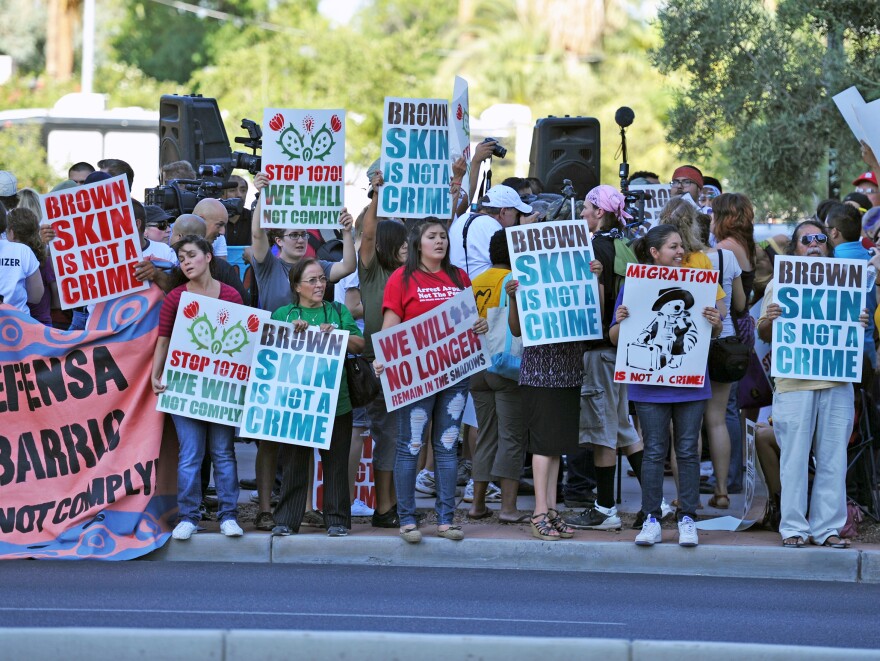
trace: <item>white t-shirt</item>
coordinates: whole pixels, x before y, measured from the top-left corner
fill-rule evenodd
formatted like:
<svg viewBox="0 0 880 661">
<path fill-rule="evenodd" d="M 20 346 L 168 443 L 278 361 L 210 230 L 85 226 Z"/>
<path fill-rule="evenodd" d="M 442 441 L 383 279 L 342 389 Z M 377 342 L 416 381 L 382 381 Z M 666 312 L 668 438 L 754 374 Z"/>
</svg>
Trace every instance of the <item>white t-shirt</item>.
<svg viewBox="0 0 880 661">
<path fill-rule="evenodd" d="M 449 241 L 450 260 L 452 264 L 466 271 L 471 279 L 489 269 L 492 264 L 489 254 L 489 246 L 491 238 L 495 233 L 503 228 L 499 222 L 490 216 L 482 215 L 476 216 L 468 227 L 467 240 L 467 258 L 463 244 L 463 234 L 465 225 L 471 214 L 467 213 L 461 216 L 454 221 L 448 231 Z"/>
<path fill-rule="evenodd" d="M 358 269 L 351 274 L 346 276 L 336 283 L 334 287 L 334 300 L 344 306 L 345 302 L 346 294 L 349 289 L 360 289 Z M 364 320 L 362 318 L 354 320 L 363 334 L 364 329 Z"/>
<path fill-rule="evenodd" d="M 26 279 L 35 272 L 39 270 L 39 262 L 31 249 L 23 244 L 0 240 L 0 293 L 3 297 L 4 302 L 28 314 Z"/>
<path fill-rule="evenodd" d="M 212 245 L 215 258 L 216 257 L 227 257 L 228 253 L 227 247 L 227 243 L 224 235 L 219 235 L 214 241 Z"/>
<path fill-rule="evenodd" d="M 732 251 L 718 248 L 719 252 L 709 253 L 708 256 L 715 270 L 718 270 L 719 264 L 719 253 L 722 249 L 724 253 L 723 265 L 724 267 L 724 272 L 720 274 L 720 283 L 725 295 L 723 301 L 727 308 L 728 313 L 724 318 L 722 322 L 722 331 L 720 337 L 727 337 L 735 335 L 731 310 L 732 296 L 732 283 L 735 278 L 741 276 L 742 270 L 735 255 Z"/>
<path fill-rule="evenodd" d="M 148 245 L 143 251 L 143 260 L 154 262 L 156 267 L 165 270 L 170 270 L 171 267 L 178 265 L 178 259 L 176 253 L 168 244 L 148 240 Z M 169 267 L 161 262 L 167 262 L 172 265 Z"/>
</svg>

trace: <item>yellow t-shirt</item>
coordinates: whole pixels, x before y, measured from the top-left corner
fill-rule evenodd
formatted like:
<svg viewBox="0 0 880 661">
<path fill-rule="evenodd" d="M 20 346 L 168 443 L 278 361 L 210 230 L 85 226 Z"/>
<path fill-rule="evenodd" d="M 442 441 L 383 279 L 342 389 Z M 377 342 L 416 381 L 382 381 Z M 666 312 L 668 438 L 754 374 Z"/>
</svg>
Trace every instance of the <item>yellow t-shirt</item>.
<svg viewBox="0 0 880 661">
<path fill-rule="evenodd" d="M 682 266 L 684 267 L 698 269 L 715 269 L 708 256 L 701 252 L 696 252 L 688 255 L 682 261 Z M 720 275 L 718 289 L 716 296 L 716 301 L 725 299 L 725 294 L 720 282 Z"/>
<path fill-rule="evenodd" d="M 481 317 L 486 318 L 487 314 L 487 309 L 493 307 L 498 307 L 503 289 L 502 285 L 503 281 L 511 272 L 509 269 L 497 268 L 492 267 L 472 279 L 472 286 L 478 311 Z"/>
</svg>

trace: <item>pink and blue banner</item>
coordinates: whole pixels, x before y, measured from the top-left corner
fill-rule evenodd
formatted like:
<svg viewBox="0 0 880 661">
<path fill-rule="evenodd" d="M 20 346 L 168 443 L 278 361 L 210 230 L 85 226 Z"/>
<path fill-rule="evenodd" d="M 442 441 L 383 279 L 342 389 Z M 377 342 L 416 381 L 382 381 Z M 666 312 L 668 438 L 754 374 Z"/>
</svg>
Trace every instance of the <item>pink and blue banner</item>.
<svg viewBox="0 0 880 661">
<path fill-rule="evenodd" d="M 0 540 L 0 559 L 20 558 L 91 559 L 123 560 L 139 557 L 161 546 L 169 537 L 170 519 L 176 512 L 176 448 L 172 442 L 163 454 L 163 414 L 155 410 L 155 399 L 150 386 L 151 362 L 157 334 L 161 292 L 155 287 L 96 305 L 92 330 L 65 332 L 49 328 L 7 305 L 0 305 Z"/>
</svg>

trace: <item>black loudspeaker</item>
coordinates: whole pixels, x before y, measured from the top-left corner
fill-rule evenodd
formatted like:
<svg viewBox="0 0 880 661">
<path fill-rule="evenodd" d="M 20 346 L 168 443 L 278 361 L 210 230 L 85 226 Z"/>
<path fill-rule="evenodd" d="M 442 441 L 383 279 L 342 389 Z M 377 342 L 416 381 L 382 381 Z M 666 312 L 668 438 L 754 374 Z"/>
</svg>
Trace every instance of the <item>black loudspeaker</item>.
<svg viewBox="0 0 880 661">
<path fill-rule="evenodd" d="M 228 166 L 232 158 L 229 142 L 216 100 L 198 95 L 162 95 L 160 102 L 160 135 L 159 154 L 160 168 L 168 163 L 181 160 L 189 161 L 195 169 L 204 164 L 214 164 Z"/>
<path fill-rule="evenodd" d="M 534 128 L 531 147 L 529 177 L 537 177 L 544 183 L 544 193 L 562 193 L 564 179 L 571 180 L 578 199 L 583 199 L 588 191 L 599 184 L 600 162 L 600 123 L 596 118 L 586 117 L 557 117 L 551 116 L 537 120 Z"/>
</svg>

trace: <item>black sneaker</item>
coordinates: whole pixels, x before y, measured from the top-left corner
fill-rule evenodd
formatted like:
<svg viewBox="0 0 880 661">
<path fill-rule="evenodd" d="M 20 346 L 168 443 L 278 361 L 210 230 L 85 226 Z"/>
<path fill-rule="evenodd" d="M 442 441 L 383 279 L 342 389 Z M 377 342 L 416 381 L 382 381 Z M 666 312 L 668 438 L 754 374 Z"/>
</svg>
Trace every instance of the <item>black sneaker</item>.
<svg viewBox="0 0 880 661">
<path fill-rule="evenodd" d="M 371 522 L 372 527 L 383 528 L 399 528 L 400 524 L 396 505 L 394 505 L 386 512 L 382 514 L 376 512 L 372 515 Z"/>
<path fill-rule="evenodd" d="M 580 514 L 563 516 L 564 522 L 573 528 L 580 529 L 605 530 L 619 530 L 621 527 L 621 521 L 615 506 L 609 509 L 603 508 L 597 505 L 594 508 L 586 509 Z"/>
<path fill-rule="evenodd" d="M 344 526 L 338 525 L 331 525 L 328 529 L 328 537 L 343 537 L 348 535 L 348 530 Z"/>
<path fill-rule="evenodd" d="M 631 528 L 635 530 L 640 530 L 644 523 L 646 516 L 644 512 L 640 510 L 637 514 L 634 522 Z"/>
<path fill-rule="evenodd" d="M 250 490 L 257 490 L 257 483 L 255 479 L 244 478 L 239 480 L 239 484 L 241 489 Z"/>
</svg>

